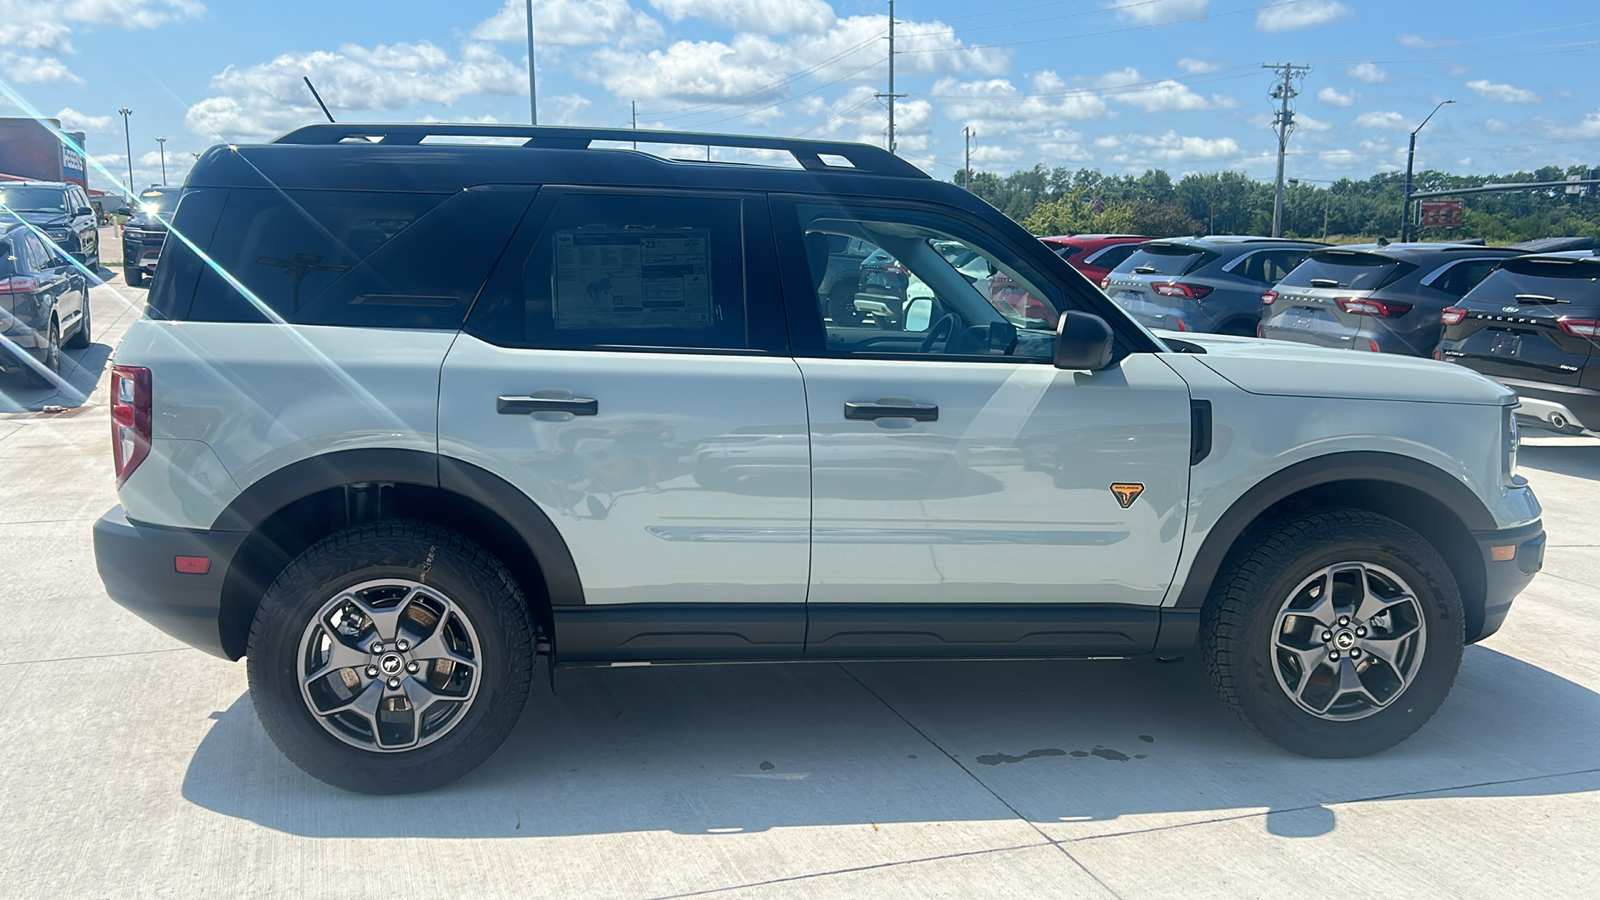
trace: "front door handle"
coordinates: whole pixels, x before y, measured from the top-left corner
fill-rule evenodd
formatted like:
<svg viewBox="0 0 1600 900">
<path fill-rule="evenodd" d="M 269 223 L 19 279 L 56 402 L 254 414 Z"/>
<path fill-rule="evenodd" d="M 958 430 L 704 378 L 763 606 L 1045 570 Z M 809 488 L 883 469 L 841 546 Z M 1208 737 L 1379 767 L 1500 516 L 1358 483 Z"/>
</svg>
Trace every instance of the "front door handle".
<svg viewBox="0 0 1600 900">
<path fill-rule="evenodd" d="M 527 396 L 514 396 L 502 395 L 497 398 L 497 413 L 508 415 L 515 415 L 551 412 L 569 413 L 575 416 L 593 416 L 598 414 L 598 400 L 589 398 L 558 398 Z"/>
<path fill-rule="evenodd" d="M 844 417 L 848 420 L 876 420 L 882 418 L 908 418 L 915 421 L 930 422 L 938 420 L 938 405 L 899 400 L 885 401 L 881 400 L 877 402 L 845 402 L 844 407 Z"/>
</svg>

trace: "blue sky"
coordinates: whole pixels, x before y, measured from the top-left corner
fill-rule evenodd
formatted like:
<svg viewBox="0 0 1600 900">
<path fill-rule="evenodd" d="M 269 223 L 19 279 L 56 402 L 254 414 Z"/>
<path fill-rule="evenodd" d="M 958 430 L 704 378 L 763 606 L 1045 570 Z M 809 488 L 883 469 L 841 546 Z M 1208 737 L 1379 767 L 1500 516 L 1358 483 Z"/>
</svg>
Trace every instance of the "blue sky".
<svg viewBox="0 0 1600 900">
<path fill-rule="evenodd" d="M 974 128 L 974 167 L 1002 172 L 1043 163 L 1136 172 L 1159 166 L 1175 174 L 1233 168 L 1266 179 L 1274 166 L 1270 62 L 1310 63 L 1313 70 L 1301 82 L 1288 174 L 1315 182 L 1403 167 L 1407 134 L 1439 100 L 1454 99 L 1422 133 L 1417 167 L 1488 174 L 1547 164 L 1600 164 L 1600 99 L 1593 87 L 1600 48 L 1600 8 L 1588 3 L 1388 0 L 998 0 L 986 5 L 948 0 L 903 0 L 897 4 L 900 153 L 946 180 L 962 165 L 962 128 Z M 160 180 L 156 137 L 165 136 L 169 181 L 179 181 L 194 153 L 216 142 L 261 140 L 321 117 L 299 79 L 309 74 L 342 121 L 453 120 L 524 122 L 528 114 L 523 0 L 271 0 L 0 0 L 0 77 L 32 106 L 88 133 L 88 150 L 114 173 L 126 170 L 119 107 L 130 106 L 136 184 Z M 541 123 L 625 126 L 637 100 L 640 127 L 805 135 L 882 143 L 886 114 L 872 93 L 886 90 L 887 3 L 844 0 L 536 0 Z"/>
</svg>

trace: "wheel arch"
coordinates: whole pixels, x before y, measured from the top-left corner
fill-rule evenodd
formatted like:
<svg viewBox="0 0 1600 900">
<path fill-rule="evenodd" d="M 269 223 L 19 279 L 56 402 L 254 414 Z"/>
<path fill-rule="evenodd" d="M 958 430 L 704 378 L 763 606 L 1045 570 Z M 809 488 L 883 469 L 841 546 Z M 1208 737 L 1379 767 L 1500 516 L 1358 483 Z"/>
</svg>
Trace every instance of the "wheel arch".
<svg viewBox="0 0 1600 900">
<path fill-rule="evenodd" d="M 1292 465 L 1263 480 L 1237 500 L 1213 526 L 1197 554 L 1174 607 L 1181 609 L 1200 609 L 1208 601 L 1213 583 L 1225 560 L 1251 529 L 1297 509 L 1339 506 L 1365 509 L 1398 520 L 1432 543 L 1450 567 L 1462 594 L 1469 642 L 1480 636 L 1484 625 L 1487 582 L 1482 555 L 1471 533 L 1497 528 L 1491 513 L 1469 488 L 1439 468 L 1415 459 L 1384 452 L 1354 451 L 1327 455 Z"/>
<path fill-rule="evenodd" d="M 583 605 L 583 593 L 572 556 L 555 525 L 538 505 L 510 483 L 473 464 L 423 451 L 395 449 L 362 449 L 339 451 L 293 463 L 262 478 L 235 498 L 212 525 L 213 529 L 249 533 L 231 561 L 222 587 L 218 626 L 224 651 L 233 659 L 242 658 L 260 598 L 289 562 L 317 540 L 352 524 L 386 518 L 403 518 L 434 522 L 458 530 L 496 555 L 516 577 L 536 622 L 551 639 L 552 605 Z"/>
</svg>

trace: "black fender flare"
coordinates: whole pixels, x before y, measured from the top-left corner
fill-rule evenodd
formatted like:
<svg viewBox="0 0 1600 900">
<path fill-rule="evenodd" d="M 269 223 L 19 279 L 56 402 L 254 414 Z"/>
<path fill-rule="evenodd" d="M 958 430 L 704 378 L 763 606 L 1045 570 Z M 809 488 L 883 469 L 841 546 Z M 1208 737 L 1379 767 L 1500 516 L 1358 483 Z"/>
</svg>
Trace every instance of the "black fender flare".
<svg viewBox="0 0 1600 900">
<path fill-rule="evenodd" d="M 1489 531 L 1497 527 L 1490 511 L 1466 485 L 1440 468 L 1410 457 L 1380 451 L 1348 451 L 1334 453 L 1293 464 L 1262 480 L 1234 502 L 1211 529 L 1192 563 L 1174 608 L 1195 610 L 1203 605 L 1221 565 L 1243 532 L 1273 505 L 1303 491 L 1323 485 L 1349 481 L 1382 482 L 1422 492 L 1440 504 L 1459 520 L 1467 531 Z"/>
</svg>

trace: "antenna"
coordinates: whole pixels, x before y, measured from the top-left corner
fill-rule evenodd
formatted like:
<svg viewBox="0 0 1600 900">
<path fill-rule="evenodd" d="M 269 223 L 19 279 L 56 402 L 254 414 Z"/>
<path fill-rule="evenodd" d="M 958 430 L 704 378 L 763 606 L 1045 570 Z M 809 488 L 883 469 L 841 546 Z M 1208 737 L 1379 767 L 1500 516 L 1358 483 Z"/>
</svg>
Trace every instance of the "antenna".
<svg viewBox="0 0 1600 900">
<path fill-rule="evenodd" d="M 334 123 L 335 119 L 331 114 L 313 84 L 307 76 L 303 76 L 303 80 L 330 123 Z"/>
</svg>

